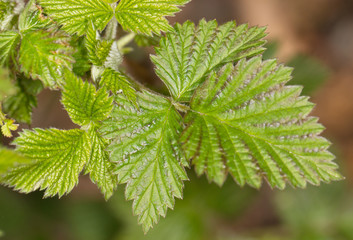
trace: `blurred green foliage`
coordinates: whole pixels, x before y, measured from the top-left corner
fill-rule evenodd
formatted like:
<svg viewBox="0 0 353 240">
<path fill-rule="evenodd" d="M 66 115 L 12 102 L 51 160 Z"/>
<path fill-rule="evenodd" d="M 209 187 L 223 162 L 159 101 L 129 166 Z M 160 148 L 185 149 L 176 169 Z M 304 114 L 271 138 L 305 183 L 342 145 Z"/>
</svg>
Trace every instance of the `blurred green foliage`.
<svg viewBox="0 0 353 240">
<path fill-rule="evenodd" d="M 106 204 L 102 198 L 91 199 L 87 196 L 80 198 L 69 196 L 60 200 L 54 199 L 40 199 L 41 193 L 34 193 L 27 195 L 21 195 L 4 188 L 0 188 L 0 227 L 4 232 L 4 240 L 8 239 L 25 240 L 44 239 L 103 240 L 107 239 L 128 240 L 148 239 L 159 240 L 212 240 L 217 238 L 217 226 L 221 227 L 224 222 L 232 223 L 252 202 L 252 198 L 256 196 L 257 191 L 250 188 L 240 189 L 231 178 L 225 183 L 224 187 L 220 188 L 214 184 L 210 185 L 204 177 L 198 178 L 193 175 L 191 181 L 186 183 L 184 199 L 176 202 L 175 211 L 168 211 L 168 218 L 164 219 L 152 230 L 145 237 L 140 226 L 137 225 L 137 218 L 130 215 L 131 202 L 126 202 L 123 195 L 123 186 L 119 189 L 113 198 Z"/>
<path fill-rule="evenodd" d="M 102 199 L 82 198 L 64 198 L 60 200 L 56 199 L 42 199 L 42 193 L 35 193 L 27 195 L 21 195 L 8 189 L 0 188 L 0 227 L 3 231 L 4 235 L 1 239 L 8 240 L 43 240 L 47 239 L 70 240 L 97 240 L 103 240 L 114 239 L 114 233 L 119 230 L 119 224 L 109 207 Z"/>
<path fill-rule="evenodd" d="M 241 189 L 231 180 L 226 182 L 224 187 L 220 188 L 214 184 L 210 185 L 204 177 L 199 178 L 192 176 L 191 182 L 186 183 L 184 201 L 177 200 L 174 211 L 169 211 L 167 219 L 162 219 L 160 223 L 146 235 L 144 235 L 135 217 L 130 215 L 131 203 L 124 200 L 122 187 L 107 204 L 97 196 L 89 197 L 85 196 L 81 198 L 77 196 L 66 197 L 60 200 L 54 199 L 41 199 L 41 193 L 35 193 L 28 195 L 22 195 L 0 187 L 0 227 L 4 233 L 2 240 L 23 239 L 35 240 L 39 239 L 98 240 L 137 240 L 141 239 L 152 240 L 292 240 L 348 240 L 353 239 L 353 195 L 348 186 L 341 183 L 336 183 L 319 187 L 311 186 L 304 190 L 292 189 L 274 192 L 272 197 L 281 223 L 271 226 L 258 226 L 254 228 L 241 230 L 241 234 L 234 230 L 234 224 L 245 212 L 258 196 L 257 191 L 250 188 Z"/>
<path fill-rule="evenodd" d="M 32 80 L 27 78 L 23 76 L 17 76 L 16 90 L 14 94 L 8 95 L 3 102 L 3 111 L 11 118 L 15 119 L 20 122 L 30 124 L 32 120 L 32 109 L 37 106 L 37 95 L 42 91 L 43 87 L 42 83 L 38 80 Z"/>
<path fill-rule="evenodd" d="M 276 204 L 279 214 L 283 220 L 283 225 L 293 237 L 290 239 L 313 240 L 349 240 L 353 239 L 353 194 L 349 187 L 342 183 L 324 184 L 319 187 L 309 187 L 303 190 L 292 190 L 276 193 Z"/>
<path fill-rule="evenodd" d="M 302 93 L 304 95 L 311 95 L 328 79 L 330 75 L 330 71 L 328 67 L 317 59 L 313 57 L 306 55 L 302 54 L 298 54 L 289 60 L 286 64 L 287 65 L 294 68 L 292 73 L 293 79 L 288 84 L 295 85 L 301 85 L 304 87 Z M 266 50 L 263 55 L 263 59 L 271 59 L 275 57 L 279 47 L 277 42 L 271 42 L 266 45 Z"/>
<path fill-rule="evenodd" d="M 303 55 L 297 55 L 288 62 L 287 65 L 293 67 L 293 78 L 289 84 L 296 85 L 300 85 L 304 86 L 302 93 L 304 95 L 310 95 L 316 91 L 328 78 L 330 74 L 330 72 L 326 66 L 318 60 L 314 58 Z"/>
</svg>

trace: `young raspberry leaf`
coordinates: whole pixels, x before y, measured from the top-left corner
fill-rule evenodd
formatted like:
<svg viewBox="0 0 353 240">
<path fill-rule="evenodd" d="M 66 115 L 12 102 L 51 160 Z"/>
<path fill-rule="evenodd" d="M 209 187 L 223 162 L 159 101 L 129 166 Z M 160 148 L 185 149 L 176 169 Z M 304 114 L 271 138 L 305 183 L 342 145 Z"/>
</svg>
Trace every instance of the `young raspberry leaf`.
<svg viewBox="0 0 353 240">
<path fill-rule="evenodd" d="M 91 144 L 91 151 L 90 158 L 85 168 L 85 174 L 89 174 L 91 179 L 101 190 L 107 200 L 112 196 L 117 187 L 118 183 L 118 179 L 114 171 L 114 164 L 110 161 L 109 157 L 109 153 L 105 150 L 108 145 L 108 141 L 100 136 L 100 135 L 97 131 L 96 127 L 91 127 L 88 131 L 89 136 Z"/>
<path fill-rule="evenodd" d="M 93 65 L 99 66 L 103 66 L 108 56 L 112 46 L 113 42 L 113 41 L 100 40 L 96 29 L 93 24 L 92 22 L 88 27 L 87 29 L 86 38 L 85 44 L 88 51 L 89 60 L 91 61 Z"/>
<path fill-rule="evenodd" d="M 43 6 L 45 12 L 57 22 L 62 25 L 62 29 L 66 31 L 71 34 L 77 33 L 79 35 L 83 35 L 93 19 L 95 25 L 99 30 L 103 30 L 111 19 L 114 14 L 112 7 L 106 2 L 102 0 L 39 0 L 40 5 Z"/>
<path fill-rule="evenodd" d="M 0 33 L 0 66 L 8 64 L 10 59 L 15 59 L 16 53 L 16 47 L 18 46 L 20 39 L 20 35 L 18 32 L 12 31 L 8 31 Z"/>
<path fill-rule="evenodd" d="M 19 125 L 14 123 L 16 122 L 15 121 L 11 119 L 5 119 L 2 124 L 0 122 L 1 127 L 1 131 L 4 136 L 9 138 L 13 137 L 12 132 L 12 131 L 16 131 L 17 130 Z"/>
<path fill-rule="evenodd" d="M 99 126 L 99 122 L 107 118 L 112 110 L 113 107 L 112 100 L 104 87 L 98 90 L 91 84 L 87 82 L 84 82 L 72 73 L 66 70 L 65 75 L 65 85 L 64 85 L 62 102 L 64 105 L 74 123 L 84 126 L 88 126 L 87 131 L 90 147 L 90 156 L 85 169 L 85 174 L 89 174 L 92 181 L 100 188 L 106 199 L 109 199 L 112 195 L 117 186 L 118 180 L 115 174 L 113 174 L 113 164 L 110 162 L 108 153 L 105 150 L 108 144 L 107 140 L 103 139 L 97 131 L 97 126 Z"/>
<path fill-rule="evenodd" d="M 21 65 L 21 70 L 28 76 L 30 76 L 34 79 L 38 79 L 42 81 L 44 85 L 49 87 L 54 88 L 62 81 L 62 72 L 64 68 L 71 68 L 72 58 L 67 54 L 71 50 L 67 47 L 66 38 L 58 34 L 53 35 L 51 32 L 43 31 L 38 31 L 26 33 L 22 38 L 21 47 L 19 52 L 20 56 L 19 61 Z"/>
<path fill-rule="evenodd" d="M 26 7 L 22 13 L 20 14 L 19 19 L 18 28 L 21 33 L 23 33 L 30 30 L 33 31 L 41 29 L 48 27 L 48 26 L 51 22 L 49 18 L 43 16 L 41 12 L 37 10 L 37 8 L 35 4 L 35 0 L 31 0 L 31 1 L 27 3 Z"/>
<path fill-rule="evenodd" d="M 107 68 L 103 73 L 100 83 L 100 84 L 105 86 L 114 94 L 115 94 L 121 91 L 129 101 L 135 104 L 136 104 L 136 98 L 137 98 L 136 94 L 136 90 L 133 88 L 131 83 L 129 79 L 126 75 L 122 73 L 109 68 Z"/>
<path fill-rule="evenodd" d="M 265 29 L 256 27 L 250 28 L 246 25 L 236 26 L 236 22 L 229 22 L 219 27 L 216 21 L 207 22 L 203 19 L 196 28 L 192 22 L 187 22 L 182 25 L 176 23 L 175 31 L 167 34 L 160 42 L 160 47 L 156 48 L 156 55 L 151 57 L 156 66 L 156 73 L 168 87 L 169 91 L 173 98 L 179 101 L 189 101 L 194 91 L 205 79 L 212 70 L 231 62 L 235 62 L 241 59 L 256 55 L 263 51 L 262 45 L 266 42 L 263 40 Z"/>
<path fill-rule="evenodd" d="M 273 60 L 262 62 L 261 58 L 257 57 L 247 61 L 243 58 L 234 68 L 232 64 L 227 65 L 220 70 L 211 72 L 208 78 L 202 87 L 198 88 L 191 102 L 191 110 L 185 117 L 186 128 L 181 139 L 187 157 L 192 160 L 198 174 L 206 173 L 209 179 L 221 185 L 225 181 L 228 171 L 241 186 L 247 183 L 255 187 L 260 187 L 262 176 L 266 179 L 272 187 L 284 188 L 287 181 L 295 187 L 305 187 L 307 181 L 317 185 L 322 180 L 327 182 L 341 179 L 341 175 L 336 171 L 337 165 L 332 162 L 333 156 L 327 149 L 330 145 L 328 141 L 318 135 L 323 131 L 323 127 L 317 123 L 317 118 L 307 116 L 312 110 L 313 104 L 309 102 L 307 97 L 300 97 L 302 88 L 297 86 L 284 86 L 291 78 L 291 69 L 278 64 Z"/>
<path fill-rule="evenodd" d="M 45 197 L 57 195 L 60 197 L 68 193 L 77 185 L 79 175 L 85 164 L 89 159 L 90 154 L 89 141 L 86 132 L 78 129 L 70 130 L 46 129 L 48 130 L 36 129 L 33 131 L 25 130 L 14 142 L 17 146 L 17 151 L 33 161 L 28 164 L 24 164 L 12 169 L 3 177 L 2 182 L 13 187 L 21 192 L 28 193 L 37 190 L 45 190 Z"/>
<path fill-rule="evenodd" d="M 173 29 L 169 24 L 165 17 L 168 16 L 174 16 L 174 14 L 180 11 L 179 6 L 183 6 L 191 0 L 120 0 L 115 10 L 115 15 L 119 23 L 120 23 L 124 30 L 131 31 L 136 33 L 140 33 L 152 36 L 153 33 L 158 34 L 162 31 L 169 31 Z"/>
<path fill-rule="evenodd" d="M 91 83 L 85 82 L 81 79 L 75 76 L 74 74 L 67 70 L 64 75 L 65 81 L 63 93 L 62 102 L 69 114 L 73 122 L 81 126 L 86 125 L 92 123 L 96 123 L 100 121 L 105 120 L 109 115 L 113 107 L 112 98 L 109 98 L 108 92 L 103 88 L 97 90 Z"/>
<path fill-rule="evenodd" d="M 133 210 L 134 214 L 139 215 L 138 220 L 146 233 L 159 220 L 159 216 L 165 216 L 168 208 L 174 208 L 175 197 L 182 198 L 183 181 L 188 179 L 183 166 L 187 165 L 178 142 L 179 135 L 182 129 L 180 123 L 182 120 L 180 115 L 175 109 L 170 101 L 158 95 L 146 91 L 137 95 L 138 109 L 127 99 L 122 95 L 116 96 L 116 104 L 110 118 L 104 121 L 101 131 L 105 137 L 111 140 L 109 148 L 111 161 L 116 162 L 116 172 L 120 183 L 127 183 L 125 193 L 127 200 L 133 200 Z"/>
<path fill-rule="evenodd" d="M 92 23 L 88 27 L 85 40 L 85 45 L 87 49 L 88 53 L 88 57 L 91 63 L 96 66 L 114 69 L 118 71 L 119 66 L 122 62 L 122 57 L 116 41 L 112 41 L 102 40 L 98 39 L 100 38 L 99 34 L 96 29 Z"/>
</svg>

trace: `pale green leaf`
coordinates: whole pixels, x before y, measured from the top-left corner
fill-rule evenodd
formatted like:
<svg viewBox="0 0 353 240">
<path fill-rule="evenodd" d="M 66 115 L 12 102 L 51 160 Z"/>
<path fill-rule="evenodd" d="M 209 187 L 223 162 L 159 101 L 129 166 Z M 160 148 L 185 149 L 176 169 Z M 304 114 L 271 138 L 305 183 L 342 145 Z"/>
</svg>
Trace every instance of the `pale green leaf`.
<svg viewBox="0 0 353 240">
<path fill-rule="evenodd" d="M 90 159 L 87 164 L 85 168 L 85 174 L 89 173 L 92 181 L 93 182 L 98 185 L 104 195 L 106 199 L 109 199 L 113 194 L 116 189 L 118 184 L 118 180 L 117 176 L 113 173 L 114 167 L 113 162 L 110 162 L 109 153 L 105 150 L 108 145 L 108 141 L 100 136 L 95 127 L 89 128 L 88 134 L 90 138 L 91 144 L 91 150 Z"/>
<path fill-rule="evenodd" d="M 211 70 L 230 62 L 235 62 L 241 59 L 256 55 L 263 51 L 262 45 L 266 42 L 262 39 L 265 35 L 264 28 L 254 27 L 249 29 L 247 25 L 236 26 L 236 22 L 229 22 L 219 27 L 216 21 L 207 22 L 203 19 L 196 28 L 192 22 L 187 22 L 182 25 L 176 24 L 174 32 L 169 33 L 160 41 L 160 47 L 156 48 L 156 55 L 151 57 L 156 66 L 156 73 L 161 78 L 168 88 L 170 93 L 174 99 L 181 101 L 189 101 L 194 91 L 205 79 Z"/>
<path fill-rule="evenodd" d="M 10 59 L 15 59 L 16 53 L 16 48 L 18 45 L 20 38 L 20 34 L 14 31 L 7 31 L 5 32 L 0 33 L 0 66 L 3 65 L 7 65 Z"/>
<path fill-rule="evenodd" d="M 114 94 L 121 92 L 125 95 L 128 100 L 136 104 L 136 91 L 133 87 L 128 77 L 124 74 L 115 70 L 107 68 L 104 72 L 102 76 L 102 78 L 100 84 L 107 86 L 108 89 Z"/>
<path fill-rule="evenodd" d="M 1 128 L 1 132 L 5 137 L 9 138 L 13 137 L 13 133 L 11 133 L 18 130 L 19 125 L 15 123 L 16 122 L 12 119 L 5 119 L 2 121 L 0 121 Z"/>
<path fill-rule="evenodd" d="M 123 57 L 121 52 L 120 51 L 117 40 L 116 42 L 115 40 L 112 45 L 108 55 L 104 64 L 105 69 L 106 68 L 110 68 L 116 71 L 119 71 L 119 68 L 121 64 L 123 61 Z"/>
<path fill-rule="evenodd" d="M 5 173 L 12 168 L 20 164 L 29 163 L 30 161 L 29 159 L 24 157 L 20 154 L 16 152 L 13 150 L 7 149 L 3 147 L 0 147 L 0 175 L 4 174 Z"/>
<path fill-rule="evenodd" d="M 3 182 L 8 185 L 13 187 L 21 192 L 28 193 L 37 190 L 45 190 L 45 197 L 57 195 L 60 197 L 68 193 L 77 185 L 79 176 L 85 164 L 88 160 L 90 155 L 89 142 L 86 132 L 78 129 L 70 130 L 46 129 L 48 130 L 36 129 L 33 131 L 25 130 L 15 141 L 18 151 L 25 156 L 33 160 L 30 164 L 25 164 L 17 167 L 8 172 L 3 178 Z"/>
<path fill-rule="evenodd" d="M 103 30 L 114 15 L 112 7 L 105 1 L 101 0 L 39 0 L 40 5 L 43 6 L 45 12 L 57 22 L 62 25 L 62 29 L 72 34 L 76 33 L 79 35 L 83 35 L 92 20 L 98 30 Z"/>
<path fill-rule="evenodd" d="M 52 33 L 44 31 L 37 31 L 33 32 L 29 32 L 23 36 L 19 53 L 20 55 L 19 61 L 21 65 L 21 70 L 28 76 L 30 76 L 34 79 L 38 79 L 42 81 L 44 85 L 53 88 L 62 81 L 62 72 L 64 68 L 70 68 L 72 59 L 68 54 L 70 50 L 67 46 L 66 38 L 58 34 L 53 35 Z"/>
<path fill-rule="evenodd" d="M 69 114 L 73 122 L 82 126 L 91 123 L 91 122 L 95 123 L 106 119 L 109 115 L 113 107 L 112 98 L 109 98 L 108 92 L 103 88 L 96 90 L 94 86 L 91 84 L 82 80 L 69 71 L 65 71 L 65 82 L 62 100 L 62 102 Z"/>
<path fill-rule="evenodd" d="M 125 30 L 148 35 L 152 35 L 153 33 L 160 34 L 161 31 L 169 31 L 173 29 L 169 24 L 165 17 L 168 16 L 174 16 L 174 14 L 180 11 L 179 6 L 183 6 L 191 0 L 121 0 L 118 5 L 115 11 L 116 18 L 123 28 Z"/>
<path fill-rule="evenodd" d="M 111 153 L 111 161 L 116 162 L 116 172 L 120 183 L 127 183 L 125 193 L 127 200 L 133 200 L 133 210 L 134 214 L 139 215 L 138 220 L 146 233 L 157 222 L 160 216 L 165 216 L 168 208 L 174 208 L 175 197 L 182 198 L 183 181 L 188 179 L 183 166 L 187 165 L 178 142 L 179 134 L 182 129 L 180 123 L 182 119 L 169 100 L 158 95 L 147 92 L 139 93 L 137 99 L 139 110 L 127 99 L 119 94 L 116 99 L 116 105 L 111 115 L 111 118 L 103 122 L 102 132 L 106 138 L 111 139 L 111 143 L 108 149 Z"/>
<path fill-rule="evenodd" d="M 307 181 L 317 185 L 322 180 L 326 182 L 341 179 L 341 175 L 336 171 L 337 166 L 333 161 L 333 155 L 326 149 L 331 145 L 325 138 L 318 136 L 323 130 L 323 126 L 317 123 L 317 118 L 308 117 L 314 105 L 309 102 L 307 97 L 300 97 L 301 87 L 284 85 L 291 79 L 291 69 L 278 64 L 273 60 L 264 62 L 258 57 L 247 61 L 242 59 L 235 68 L 231 63 L 227 65 L 218 72 L 213 71 L 205 83 L 196 92 L 191 103 L 191 110 L 184 119 L 187 125 L 181 139 L 187 157 L 192 160 L 198 174 L 206 173 L 210 180 L 222 185 L 228 171 L 241 186 L 246 183 L 259 188 L 263 176 L 272 187 L 284 188 L 287 182 L 296 187 L 305 187 Z"/>
</svg>

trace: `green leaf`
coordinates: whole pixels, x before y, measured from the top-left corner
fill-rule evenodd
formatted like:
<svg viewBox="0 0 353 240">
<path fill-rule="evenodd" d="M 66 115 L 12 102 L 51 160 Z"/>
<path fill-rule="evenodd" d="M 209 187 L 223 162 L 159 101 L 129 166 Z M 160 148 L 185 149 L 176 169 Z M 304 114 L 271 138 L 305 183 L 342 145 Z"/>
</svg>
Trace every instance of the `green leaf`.
<svg viewBox="0 0 353 240">
<path fill-rule="evenodd" d="M 107 52 L 105 56 L 98 56 L 98 54 L 96 54 L 98 46 L 97 46 L 99 41 L 97 36 L 98 34 L 93 22 L 92 23 L 88 25 L 86 35 L 85 41 L 85 45 L 87 50 L 89 59 L 92 63 L 93 64 L 98 66 L 103 64 L 100 63 L 102 62 L 101 57 L 104 57 L 103 63 L 104 62 L 106 57 L 107 57 L 108 53 Z M 110 48 L 109 46 L 108 51 L 109 53 Z"/>
<path fill-rule="evenodd" d="M 102 66 L 109 67 L 115 69 L 120 65 L 122 61 L 122 57 L 117 45 L 116 41 L 99 40 L 100 37 L 98 33 L 93 24 L 92 24 L 87 28 L 86 42 L 85 44 L 88 51 L 89 59 L 93 65 L 98 66 Z"/>
<path fill-rule="evenodd" d="M 9 117 L 14 119 L 19 122 L 23 122 L 29 124 L 32 122 L 32 109 L 37 106 L 37 100 L 36 95 L 42 90 L 43 86 L 40 81 L 34 81 L 23 76 L 17 76 L 17 90 L 15 94 L 11 95 L 4 100 L 3 105 L 3 110 Z"/>
<path fill-rule="evenodd" d="M 131 31 L 136 33 L 140 33 L 148 35 L 152 35 L 153 33 L 160 34 L 161 31 L 169 31 L 173 29 L 165 18 L 167 16 L 174 16 L 174 14 L 180 11 L 179 6 L 185 5 L 191 0 L 121 0 L 118 5 L 115 11 L 115 14 L 118 21 L 122 26 L 124 30 Z"/>
<path fill-rule="evenodd" d="M 98 185 L 104 195 L 107 201 L 111 197 L 116 189 L 118 184 L 118 180 L 117 176 L 113 173 L 114 167 L 113 162 L 110 162 L 109 155 L 107 151 L 105 151 L 108 145 L 108 141 L 100 136 L 95 127 L 89 128 L 88 134 L 90 138 L 91 144 L 91 150 L 90 159 L 87 164 L 85 168 L 85 174 L 89 173 L 92 181 L 93 182 Z"/>
<path fill-rule="evenodd" d="M 137 45 L 141 47 L 157 46 L 158 45 L 160 41 L 160 37 L 156 35 L 150 36 L 146 36 L 141 34 L 137 34 L 134 39 Z"/>
<path fill-rule="evenodd" d="M 102 88 L 97 91 L 93 85 L 87 82 L 84 82 L 79 78 L 69 71 L 65 71 L 65 82 L 62 100 L 62 102 L 69 114 L 73 122 L 82 126 L 88 124 L 92 122 L 95 123 L 106 119 L 109 115 L 113 107 L 112 98 L 110 98 L 106 89 Z"/>
<path fill-rule="evenodd" d="M 262 45 L 266 42 L 263 40 L 265 29 L 256 27 L 250 28 L 246 25 L 236 26 L 236 22 L 229 22 L 219 27 L 216 21 L 207 22 L 203 19 L 196 28 L 192 22 L 187 22 L 182 25 L 176 24 L 174 32 L 169 33 L 161 40 L 159 48 L 156 48 L 156 55 L 151 57 L 156 66 L 156 73 L 161 78 L 168 88 L 170 93 L 174 99 L 181 101 L 189 101 L 194 91 L 205 79 L 212 70 L 218 68 L 229 62 L 235 62 L 241 59 L 256 55 L 263 51 Z"/>
<path fill-rule="evenodd" d="M 337 165 L 332 162 L 333 156 L 327 149 L 331 144 L 324 138 L 318 135 L 325 129 L 317 122 L 317 118 L 307 116 L 312 110 L 313 104 L 309 102 L 307 97 L 300 97 L 301 87 L 284 85 L 291 79 L 291 69 L 278 64 L 274 60 L 263 62 L 259 56 L 248 61 L 242 59 L 235 68 L 231 63 L 227 65 L 218 72 L 213 71 L 205 83 L 196 92 L 191 103 L 191 110 L 184 119 L 187 125 L 181 139 L 187 158 L 192 160 L 198 174 L 206 173 L 210 180 L 222 185 L 228 172 L 229 172 L 240 185 L 247 183 L 260 188 L 262 176 L 266 179 L 272 187 L 284 188 L 287 181 L 295 187 L 305 187 L 307 181 L 317 185 L 322 180 L 327 182 L 341 179 L 341 175 L 336 171 Z"/>
<path fill-rule="evenodd" d="M 14 31 L 7 31 L 5 32 L 0 33 L 0 66 L 2 65 L 6 65 L 8 64 L 10 59 L 15 59 L 16 52 L 16 48 L 18 45 L 20 38 L 20 34 Z"/>
<path fill-rule="evenodd" d="M 2 119 L 0 122 L 1 128 L 1 132 L 4 136 L 9 138 L 13 137 L 12 131 L 17 131 L 19 126 L 18 124 L 15 124 L 15 121 L 11 119 Z M 2 114 L 1 112 L 0 114 Z"/>
<path fill-rule="evenodd" d="M 117 186 L 118 178 L 113 172 L 114 166 L 109 160 L 109 156 L 105 149 L 108 145 L 107 140 L 103 139 L 98 133 L 94 126 L 85 131 L 76 129 L 70 130 L 46 129 L 48 130 L 36 129 L 33 131 L 25 130 L 15 141 L 18 151 L 30 160 L 24 161 L 20 158 L 17 162 L 19 166 L 15 166 L 15 159 L 9 159 L 7 164 L 2 160 L 2 153 L 0 147 L 0 174 L 7 170 L 12 169 L 3 177 L 2 182 L 10 186 L 14 186 L 16 190 L 27 193 L 38 189 L 42 190 L 46 188 L 45 197 L 57 195 L 61 196 L 70 192 L 78 182 L 78 178 L 85 165 L 85 174 L 89 173 L 92 180 L 100 188 L 106 199 L 110 198 Z M 12 153 L 15 157 L 15 153 Z"/>
<path fill-rule="evenodd" d="M 57 195 L 60 197 L 69 192 L 77 185 L 80 172 L 83 170 L 84 165 L 88 160 L 90 155 L 89 142 L 86 132 L 78 129 L 63 131 L 65 130 L 51 129 L 44 130 L 40 129 L 36 129 L 33 131 L 25 130 L 15 141 L 18 151 L 25 156 L 33 160 L 30 164 L 25 164 L 13 169 L 4 176 L 3 181 L 8 185 L 13 187 L 21 192 L 28 193 L 38 189 L 45 190 L 45 197 Z"/>
<path fill-rule="evenodd" d="M 93 65 L 99 66 L 103 66 L 106 60 L 110 53 L 113 42 L 114 41 L 108 41 L 104 40 L 100 41 L 99 39 L 96 44 L 94 49 L 92 49 L 88 48 L 89 58 Z"/>
<path fill-rule="evenodd" d="M 13 11 L 16 5 L 15 1 L 5 1 L 1 0 L 0 3 L 0 31 L 9 30 L 11 25 L 11 22 L 14 16 Z"/>
<path fill-rule="evenodd" d="M 37 31 L 33 32 L 29 32 L 23 36 L 19 53 L 20 55 L 19 61 L 21 65 L 21 70 L 28 76 L 30 76 L 34 79 L 38 79 L 42 81 L 44 85 L 53 88 L 62 81 L 62 72 L 64 68 L 70 68 L 72 59 L 68 54 L 71 50 L 67 47 L 66 38 L 57 34 L 53 36 L 50 32 L 42 31 Z"/>
<path fill-rule="evenodd" d="M 17 120 L 19 122 L 21 122 L 29 124 L 32 122 L 32 109 L 37 106 L 37 100 L 35 96 L 26 94 L 19 91 L 18 93 L 9 97 L 5 99 L 4 104 L 3 102 L 4 112 L 10 117 Z"/>
<path fill-rule="evenodd" d="M 75 50 L 75 52 L 71 55 L 74 59 L 73 68 L 73 72 L 78 76 L 82 77 L 86 75 L 91 69 L 91 65 L 89 59 L 88 52 L 85 46 L 85 38 L 82 37 L 72 36 L 70 43 L 70 44 Z"/>
<path fill-rule="evenodd" d="M 8 9 L 9 5 L 9 3 L 2 1 L 0 1 L 0 20 L 2 20 L 6 13 Z"/>
<path fill-rule="evenodd" d="M 7 70 L 0 67 L 0 102 L 2 102 L 6 97 L 15 93 L 16 91 L 15 85 L 14 85 L 9 76 L 9 74 Z"/>
<path fill-rule="evenodd" d="M 138 93 L 137 101 L 139 110 L 127 99 L 123 95 L 118 95 L 116 99 L 116 105 L 111 115 L 111 119 L 105 120 L 101 130 L 107 139 L 111 139 L 111 143 L 108 149 L 111 153 L 111 161 L 116 162 L 116 172 L 120 183 L 127 183 L 125 193 L 127 200 L 133 200 L 133 210 L 134 214 L 139 215 L 138 220 L 146 233 L 158 220 L 160 215 L 165 216 L 168 208 L 174 208 L 175 197 L 182 198 L 183 181 L 188 179 L 183 166 L 187 165 L 178 142 L 179 134 L 182 129 L 180 123 L 182 119 L 169 100 L 155 94 L 146 91 L 142 93 Z"/>
<path fill-rule="evenodd" d="M 23 33 L 29 30 L 35 31 L 36 30 L 42 29 L 46 27 L 50 24 L 50 19 L 46 17 L 43 16 L 41 12 L 37 10 L 37 8 L 35 4 L 35 0 L 31 0 L 31 1 L 27 3 L 26 7 L 19 17 L 18 29 Z"/>
<path fill-rule="evenodd" d="M 113 10 L 111 6 L 106 2 L 102 0 L 39 0 L 40 5 L 44 7 L 44 11 L 50 15 L 57 22 L 62 25 L 62 29 L 66 31 L 71 34 L 77 33 L 79 35 L 83 35 L 91 22 L 94 21 L 94 25 L 100 30 L 104 29 L 113 16 Z"/>
<path fill-rule="evenodd" d="M 121 91 L 126 97 L 129 101 L 135 104 L 136 104 L 136 91 L 133 87 L 128 77 L 124 74 L 115 70 L 107 68 L 103 73 L 102 78 L 100 84 L 107 86 L 108 89 L 114 94 L 115 94 Z"/>
<path fill-rule="evenodd" d="M 103 65 L 109 54 L 113 41 L 107 41 L 103 40 L 103 41 L 99 40 L 98 34 L 96 29 L 93 24 L 92 22 L 88 27 L 87 29 L 86 42 L 86 47 L 88 51 L 88 57 L 92 64 L 98 66 L 103 66 Z"/>
<path fill-rule="evenodd" d="M 9 170 L 17 165 L 27 163 L 31 162 L 30 161 L 29 159 L 24 157 L 18 153 L 12 150 L 1 147 L 0 148 L 0 175 L 4 174 L 5 173 Z"/>
</svg>

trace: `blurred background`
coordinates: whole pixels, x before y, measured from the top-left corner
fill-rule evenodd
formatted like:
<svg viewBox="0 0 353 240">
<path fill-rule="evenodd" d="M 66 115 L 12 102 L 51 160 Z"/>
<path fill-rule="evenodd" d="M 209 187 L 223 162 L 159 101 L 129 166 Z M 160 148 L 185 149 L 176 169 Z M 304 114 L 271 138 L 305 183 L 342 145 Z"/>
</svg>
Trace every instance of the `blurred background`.
<svg viewBox="0 0 353 240">
<path fill-rule="evenodd" d="M 59 199 L 42 199 L 42 193 L 36 192 L 25 196 L 0 186 L 0 239 L 19 240 L 25 239 L 36 240 L 56 239 L 61 240 L 137 240 L 141 239 L 166 240 L 293 240 L 353 240 L 353 52 L 353 1 L 349 0 L 210 0 L 193 0 L 171 21 L 183 22 L 189 19 L 196 22 L 203 18 L 208 20 L 217 19 L 220 24 L 234 19 L 239 23 L 246 23 L 268 27 L 268 51 L 264 54 L 266 58 L 278 57 L 280 61 L 295 68 L 292 84 L 304 84 L 304 94 L 311 96 L 311 100 L 317 104 L 314 113 L 327 128 L 323 134 L 333 142 L 332 150 L 335 154 L 342 173 L 347 177 L 345 181 L 297 190 L 289 188 L 284 191 L 272 190 L 265 184 L 259 191 L 246 187 L 240 189 L 230 178 L 221 189 L 214 184 L 209 184 L 204 176 L 198 177 L 189 169 L 190 182 L 185 182 L 184 199 L 176 201 L 174 210 L 168 211 L 167 218 L 161 220 L 159 224 L 145 236 L 131 212 L 131 202 L 125 202 L 123 194 L 124 186 L 120 186 L 117 192 L 111 200 L 106 203 L 97 188 L 85 177 L 80 177 L 80 183 L 70 195 Z M 75 127 L 61 107 L 59 92 L 43 91 L 39 96 L 38 106 L 34 111 L 32 127 L 53 127 L 67 129 Z M 153 67 L 148 56 L 154 51 L 151 47 L 129 54 L 124 64 L 129 73 L 144 84 L 161 91 L 165 91 L 160 81 L 153 73 Z"/>
</svg>

